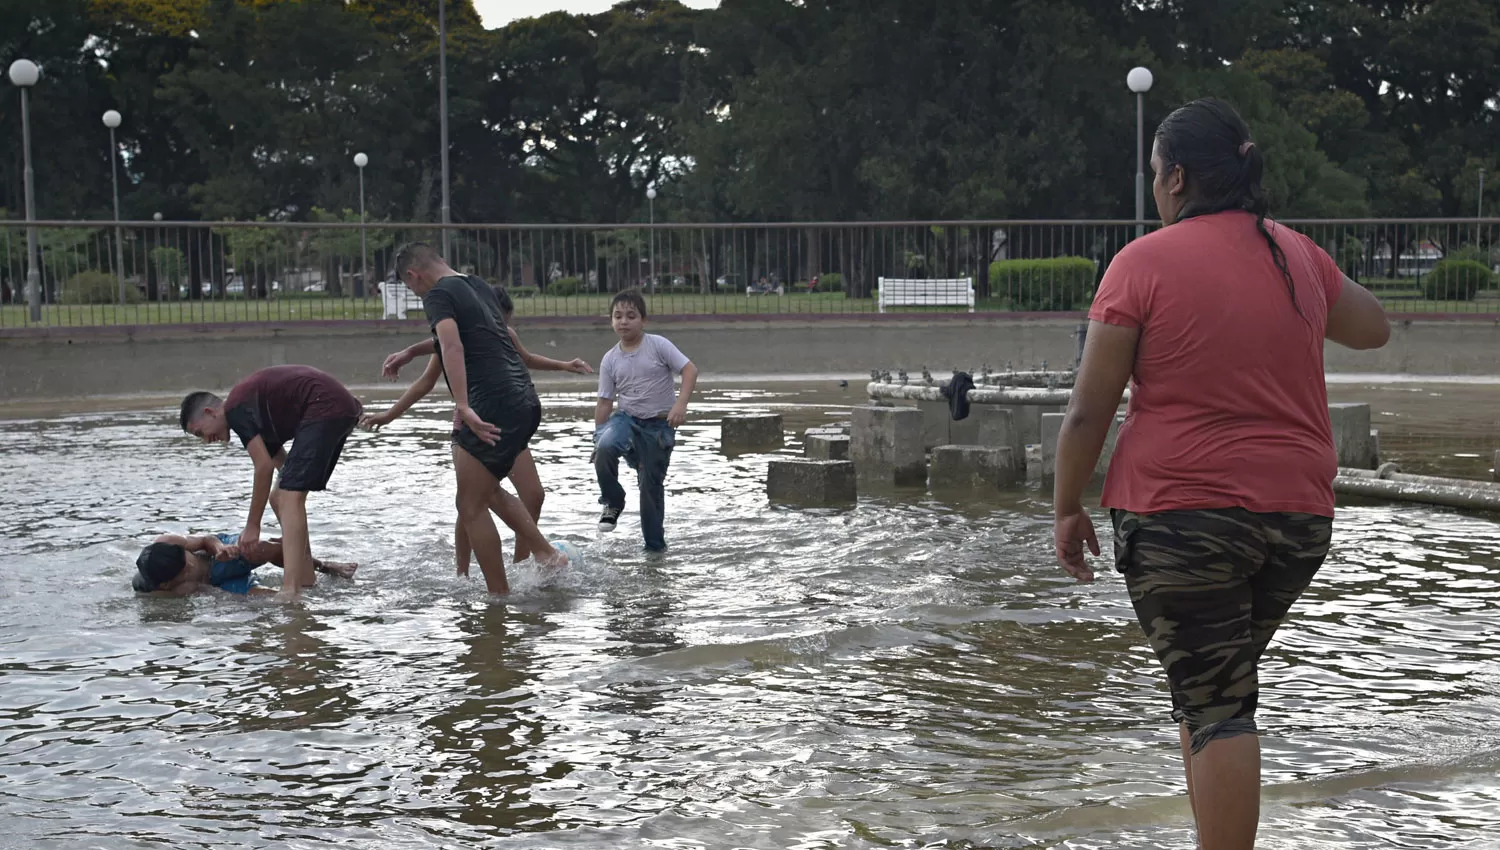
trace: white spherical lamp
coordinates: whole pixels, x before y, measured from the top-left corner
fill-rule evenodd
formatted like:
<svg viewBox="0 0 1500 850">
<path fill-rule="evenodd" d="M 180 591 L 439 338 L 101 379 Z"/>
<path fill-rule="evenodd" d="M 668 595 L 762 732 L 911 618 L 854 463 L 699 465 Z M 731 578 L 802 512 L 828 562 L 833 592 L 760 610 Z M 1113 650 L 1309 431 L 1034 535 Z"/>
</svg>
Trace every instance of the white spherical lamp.
<svg viewBox="0 0 1500 850">
<path fill-rule="evenodd" d="M 1149 91 L 1153 84 L 1153 76 L 1150 70 L 1144 67 L 1137 67 L 1128 72 L 1127 79 L 1127 85 L 1131 92 L 1141 94 Z"/>
<path fill-rule="evenodd" d="M 122 116 L 117 110 L 108 110 L 103 115 L 103 122 L 106 127 L 110 129 L 116 129 L 122 124 Z"/>
<path fill-rule="evenodd" d="M 40 72 L 38 67 L 34 62 L 24 59 L 18 59 L 11 64 L 8 72 L 10 80 L 14 85 L 22 87 L 30 87 L 38 81 Z"/>
<path fill-rule="evenodd" d="M 657 195 L 656 190 L 654 186 L 649 186 L 646 192 L 647 200 L 654 200 Z"/>
<path fill-rule="evenodd" d="M 366 154 L 362 152 L 355 154 L 353 161 L 356 166 L 361 169 L 367 166 L 369 160 Z"/>
</svg>

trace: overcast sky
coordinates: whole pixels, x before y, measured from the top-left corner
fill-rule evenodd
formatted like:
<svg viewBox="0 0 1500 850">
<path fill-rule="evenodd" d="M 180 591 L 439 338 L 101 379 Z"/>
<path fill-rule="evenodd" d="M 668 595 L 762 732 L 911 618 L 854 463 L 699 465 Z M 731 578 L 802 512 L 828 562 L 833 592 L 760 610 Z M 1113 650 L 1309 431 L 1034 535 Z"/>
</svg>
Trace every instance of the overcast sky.
<svg viewBox="0 0 1500 850">
<path fill-rule="evenodd" d="M 559 10 L 575 13 L 593 14 L 607 10 L 619 0 L 473 0 L 473 4 L 486 28 L 496 28 L 501 27 L 516 19 L 536 16 Z M 706 8 L 717 7 L 719 0 L 683 0 L 684 5 L 695 8 Z"/>
</svg>

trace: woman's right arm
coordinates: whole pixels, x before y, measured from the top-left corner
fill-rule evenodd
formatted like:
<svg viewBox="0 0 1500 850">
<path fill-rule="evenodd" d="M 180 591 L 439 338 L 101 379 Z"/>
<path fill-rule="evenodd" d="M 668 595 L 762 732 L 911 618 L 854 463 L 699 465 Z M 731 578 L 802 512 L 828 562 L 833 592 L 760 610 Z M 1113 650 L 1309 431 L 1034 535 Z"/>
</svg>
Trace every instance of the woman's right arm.
<svg viewBox="0 0 1500 850">
<path fill-rule="evenodd" d="M 378 427 L 389 423 L 402 415 L 413 405 L 432 391 L 442 370 L 440 359 L 435 354 L 429 358 L 427 366 L 421 376 L 409 386 L 397 402 L 381 414 L 368 414 L 361 419 L 361 425 L 365 427 Z"/>
<path fill-rule="evenodd" d="M 1337 299 L 1329 308 L 1325 338 L 1352 349 L 1363 350 L 1380 348 L 1386 344 L 1390 336 L 1390 325 L 1384 310 L 1378 299 L 1364 287 L 1343 275 L 1341 290 Z"/>
</svg>

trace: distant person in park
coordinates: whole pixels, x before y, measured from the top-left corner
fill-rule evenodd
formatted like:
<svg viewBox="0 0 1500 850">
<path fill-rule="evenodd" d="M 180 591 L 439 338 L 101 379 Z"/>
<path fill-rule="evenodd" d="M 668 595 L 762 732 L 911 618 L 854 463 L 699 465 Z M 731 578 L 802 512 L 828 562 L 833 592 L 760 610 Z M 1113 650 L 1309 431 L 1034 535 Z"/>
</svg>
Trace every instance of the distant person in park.
<svg viewBox="0 0 1500 850">
<path fill-rule="evenodd" d="M 545 540 L 524 504 L 497 486 L 512 474 L 519 457 L 526 452 L 541 420 L 541 405 L 520 350 L 503 321 L 501 308 L 493 289 L 480 278 L 455 271 L 431 246 L 417 241 L 401 248 L 396 255 L 396 277 L 422 298 L 433 336 L 387 359 L 386 373 L 394 378 L 401 360 L 429 354 L 437 357 L 455 405 L 457 426 L 453 432 L 453 456 L 458 486 L 457 510 L 491 594 L 509 593 L 501 540 L 490 515 L 490 504 L 498 492 L 503 521 L 516 532 L 518 543 L 542 566 L 565 566 L 570 556 Z"/>
<path fill-rule="evenodd" d="M 598 530 L 605 532 L 613 531 L 625 506 L 625 493 L 619 481 L 618 463 L 622 456 L 637 473 L 640 498 L 641 526 L 646 550 L 664 551 L 664 484 L 675 439 L 675 429 L 683 425 L 699 369 L 665 337 L 645 332 L 646 304 L 639 292 L 628 291 L 617 294 L 611 302 L 611 323 L 620 341 L 606 353 L 600 364 L 594 459 L 603 507 Z M 682 375 L 681 393 L 676 390 L 675 377 Z"/>
<path fill-rule="evenodd" d="M 1333 259 L 1308 238 L 1268 219 L 1263 156 L 1238 113 L 1222 100 L 1194 101 L 1169 115 L 1155 133 L 1153 194 L 1164 228 L 1126 245 L 1109 266 L 1091 308 L 1085 350 L 1058 442 L 1054 499 L 1056 556 L 1065 570 L 1081 582 L 1094 579 L 1083 550 L 1101 553 L 1093 524 L 1082 500 L 1128 380 L 1132 395 L 1104 486 L 1102 505 L 1111 509 L 1116 569 L 1122 573 L 1142 629 L 1168 676 L 1201 849 L 1253 848 L 1259 815 L 1260 755 L 1255 715 L 1258 699 L 1257 663 L 1289 611 L 1330 551 L 1336 460 L 1324 381 L 1324 338 L 1355 349 L 1377 349 L 1389 339 L 1389 323 L 1378 300 L 1343 274 Z"/>
<path fill-rule="evenodd" d="M 132 581 L 133 589 L 139 593 L 159 593 L 182 596 L 212 589 L 238 595 L 270 595 L 277 591 L 257 585 L 254 570 L 268 563 L 280 567 L 284 566 L 284 550 L 280 538 L 240 546 L 237 534 L 211 535 L 161 535 L 143 549 L 136 561 L 137 572 Z M 313 559 L 313 564 L 316 571 L 344 578 L 352 578 L 358 564 Z"/>
<path fill-rule="evenodd" d="M 242 548 L 259 542 L 264 508 L 270 504 L 281 525 L 285 561 L 284 598 L 297 598 L 301 588 L 313 586 L 315 579 L 306 512 L 307 493 L 324 490 L 339 459 L 346 440 L 356 426 L 363 407 L 336 378 L 310 366 L 285 365 L 258 370 L 236 384 L 224 400 L 209 392 L 192 392 L 182 402 L 179 421 L 183 430 L 209 443 L 227 442 L 231 431 L 238 436 L 254 463 L 253 491 L 247 522 L 237 541 Z M 273 491 L 272 478 L 279 469 L 280 475 Z"/>
<path fill-rule="evenodd" d="M 516 489 L 514 497 L 498 486 L 490 502 L 491 511 L 503 520 L 507 513 L 504 501 L 518 497 L 533 521 L 539 520 L 545 494 L 529 447 L 518 455 L 508 478 Z M 565 362 L 534 354 L 525 349 L 514 329 L 514 303 L 506 287 L 497 283 L 493 288 L 505 329 L 525 365 L 531 370 L 566 371 L 581 374 L 592 374 L 593 370 L 584 360 L 576 359 Z M 441 360 L 433 353 L 422 374 L 389 409 L 380 413 L 364 414 L 360 426 L 376 430 L 394 421 L 432 391 L 442 373 Z M 455 522 L 455 556 L 457 573 L 463 577 L 469 574 L 471 550 L 462 517 Z M 413 351 L 420 343 L 390 355 L 383 364 L 383 374 L 392 379 L 417 356 Z M 513 562 L 520 562 L 531 556 L 530 552 L 518 535 Z M 455 412 L 454 430 L 462 425 Z"/>
</svg>

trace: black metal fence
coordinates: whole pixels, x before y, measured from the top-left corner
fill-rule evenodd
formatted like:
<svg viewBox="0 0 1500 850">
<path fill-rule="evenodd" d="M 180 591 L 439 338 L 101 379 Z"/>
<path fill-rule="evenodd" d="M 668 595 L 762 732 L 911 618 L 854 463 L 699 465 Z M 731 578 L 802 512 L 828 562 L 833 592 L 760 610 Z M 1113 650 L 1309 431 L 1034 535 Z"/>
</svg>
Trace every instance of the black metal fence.
<svg viewBox="0 0 1500 850">
<path fill-rule="evenodd" d="M 522 316 L 604 316 L 611 294 L 631 287 L 645 291 L 653 315 L 840 314 L 932 312 L 1047 313 L 1084 311 L 1103 271 L 1125 243 L 1155 226 L 1129 221 L 1057 220 L 758 224 L 467 225 L 254 222 L 38 222 L 35 226 L 35 287 L 28 283 L 28 229 L 20 221 L 0 226 L 0 327 L 420 318 L 420 301 L 391 276 L 393 252 L 403 242 L 420 239 L 442 246 L 454 267 L 508 286 Z M 1350 275 L 1372 289 L 1393 313 L 1500 315 L 1500 224 L 1500 219 L 1286 221 L 1321 244 Z"/>
</svg>

